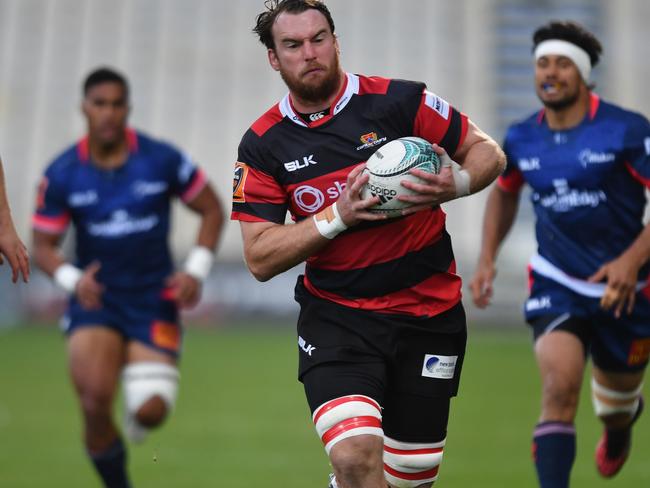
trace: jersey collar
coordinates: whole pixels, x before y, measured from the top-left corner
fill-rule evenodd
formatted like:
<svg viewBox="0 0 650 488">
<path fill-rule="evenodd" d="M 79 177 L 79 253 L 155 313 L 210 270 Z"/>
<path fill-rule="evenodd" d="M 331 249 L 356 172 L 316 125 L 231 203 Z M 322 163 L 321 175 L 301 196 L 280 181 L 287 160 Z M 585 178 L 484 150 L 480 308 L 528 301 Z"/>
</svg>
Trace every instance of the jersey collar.
<svg viewBox="0 0 650 488">
<path fill-rule="evenodd" d="M 85 135 L 77 144 L 77 153 L 80 160 L 84 164 L 88 162 L 90 158 L 89 147 L 89 142 L 88 135 Z M 133 154 L 138 152 L 138 140 L 137 133 L 134 129 L 126 127 L 125 132 L 129 154 Z"/>
<path fill-rule="evenodd" d="M 350 73 L 346 73 L 346 79 L 339 95 L 331 105 L 329 114 L 314 122 L 308 123 L 299 116 L 293 106 L 291 99 L 290 94 L 285 95 L 279 104 L 279 108 L 282 115 L 298 125 L 311 128 L 321 125 L 343 110 L 352 98 L 352 96 L 359 93 L 359 76 Z"/>
<path fill-rule="evenodd" d="M 596 93 L 590 92 L 589 109 L 588 116 L 590 122 L 594 119 L 597 113 L 600 103 L 600 97 Z M 539 111 L 537 118 L 537 123 L 541 125 L 545 119 L 545 110 L 544 108 Z"/>
</svg>

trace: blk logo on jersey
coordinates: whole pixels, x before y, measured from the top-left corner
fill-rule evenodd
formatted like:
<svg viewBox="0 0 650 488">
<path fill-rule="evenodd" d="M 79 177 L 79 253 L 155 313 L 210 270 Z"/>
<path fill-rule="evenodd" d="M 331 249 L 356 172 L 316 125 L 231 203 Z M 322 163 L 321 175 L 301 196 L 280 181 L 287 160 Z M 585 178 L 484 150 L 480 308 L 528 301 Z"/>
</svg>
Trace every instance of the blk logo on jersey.
<svg viewBox="0 0 650 488">
<path fill-rule="evenodd" d="M 288 172 L 292 172 L 309 166 L 318 164 L 318 162 L 313 160 L 314 154 L 309 154 L 311 155 L 302 157 L 302 160 L 297 159 L 286 163 L 284 163 L 284 167 Z"/>
<path fill-rule="evenodd" d="M 244 203 L 245 201 L 244 187 L 249 168 L 246 164 L 241 162 L 236 162 L 234 171 L 233 188 L 233 202 L 240 203 Z"/>
<path fill-rule="evenodd" d="M 532 157 L 530 158 L 520 158 L 518 161 L 518 166 L 521 171 L 532 171 L 541 169 L 540 162 L 540 157 Z"/>
<path fill-rule="evenodd" d="M 99 199 L 96 190 L 88 190 L 86 191 L 71 193 L 68 197 L 68 202 L 69 206 L 74 207 L 79 207 L 92 205 L 98 202 Z"/>
<path fill-rule="evenodd" d="M 379 138 L 376 132 L 371 132 L 360 136 L 360 140 L 363 144 L 356 148 L 357 151 L 370 148 L 381 144 L 388 139 L 384 137 Z"/>
</svg>

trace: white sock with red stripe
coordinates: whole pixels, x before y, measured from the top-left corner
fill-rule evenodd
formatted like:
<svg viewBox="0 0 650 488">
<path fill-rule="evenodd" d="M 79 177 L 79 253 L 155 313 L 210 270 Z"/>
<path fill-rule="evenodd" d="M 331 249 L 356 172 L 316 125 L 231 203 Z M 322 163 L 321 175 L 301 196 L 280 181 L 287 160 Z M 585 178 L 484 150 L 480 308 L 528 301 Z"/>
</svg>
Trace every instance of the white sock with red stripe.
<svg viewBox="0 0 650 488">
<path fill-rule="evenodd" d="M 400 488 L 412 488 L 425 483 L 434 482 L 438 477 L 439 468 L 442 461 L 445 440 L 437 443 L 408 443 L 397 441 L 388 437 L 384 437 L 384 470 L 387 481 L 393 486 Z"/>
<path fill-rule="evenodd" d="M 362 395 L 349 395 L 328 401 L 316 409 L 313 414 L 313 421 L 328 455 L 335 444 L 342 440 L 353 436 L 366 434 L 384 437 L 381 422 L 381 407 L 376 401 L 369 397 Z"/>
</svg>

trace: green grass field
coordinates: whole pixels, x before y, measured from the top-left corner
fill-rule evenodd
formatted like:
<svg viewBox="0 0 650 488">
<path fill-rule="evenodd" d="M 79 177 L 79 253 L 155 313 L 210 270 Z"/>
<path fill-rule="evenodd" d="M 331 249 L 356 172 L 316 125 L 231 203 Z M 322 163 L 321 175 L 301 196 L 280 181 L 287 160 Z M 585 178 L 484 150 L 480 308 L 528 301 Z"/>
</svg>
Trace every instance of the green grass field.
<svg viewBox="0 0 650 488">
<path fill-rule="evenodd" d="M 296 379 L 296 346 L 291 329 L 266 330 L 262 327 L 239 329 L 233 326 L 215 330 L 188 329 L 182 366 L 182 385 L 176 412 L 167 425 L 143 445 L 130 447 L 130 467 L 135 485 L 140 488 L 215 487 L 325 488 L 328 470 L 327 458 L 314 432 L 300 385 Z M 472 328 L 460 395 L 453 403 L 448 440 L 438 486 L 450 488 L 515 488 L 536 486 L 530 453 L 530 437 L 537 413 L 539 383 L 526 331 L 484 331 Z M 67 376 L 63 341 L 56 328 L 24 327 L 0 332 L 0 487 L 90 488 L 100 486 L 83 453 L 78 411 Z M 635 431 L 635 449 L 624 471 L 613 481 L 601 481 L 593 468 L 593 447 L 601 432 L 585 389 L 578 418 L 578 455 L 573 474 L 572 488 L 614 488 L 650 486 L 650 421 L 647 415 L 640 420 Z"/>
</svg>

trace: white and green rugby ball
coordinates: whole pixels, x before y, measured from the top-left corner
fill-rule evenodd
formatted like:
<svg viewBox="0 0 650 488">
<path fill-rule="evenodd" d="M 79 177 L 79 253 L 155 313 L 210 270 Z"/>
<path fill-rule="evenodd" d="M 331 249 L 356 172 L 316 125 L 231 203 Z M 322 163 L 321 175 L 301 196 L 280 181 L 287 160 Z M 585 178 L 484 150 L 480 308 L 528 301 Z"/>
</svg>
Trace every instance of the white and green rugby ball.
<svg viewBox="0 0 650 488">
<path fill-rule="evenodd" d="M 369 180 L 362 189 L 360 196 L 364 199 L 376 196 L 380 198 L 380 203 L 370 208 L 370 212 L 387 214 L 390 218 L 401 215 L 401 210 L 410 207 L 410 203 L 401 201 L 396 198 L 401 195 L 411 195 L 416 193 L 399 184 L 404 180 L 420 183 L 421 179 L 408 172 L 413 169 L 418 169 L 435 174 L 440 172 L 441 163 L 431 144 L 427 140 L 417 137 L 402 137 L 386 144 L 380 148 L 367 160 L 364 172 L 369 174 Z"/>
</svg>

